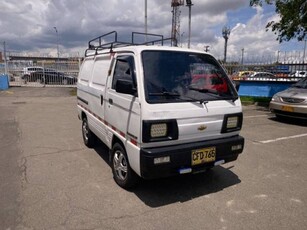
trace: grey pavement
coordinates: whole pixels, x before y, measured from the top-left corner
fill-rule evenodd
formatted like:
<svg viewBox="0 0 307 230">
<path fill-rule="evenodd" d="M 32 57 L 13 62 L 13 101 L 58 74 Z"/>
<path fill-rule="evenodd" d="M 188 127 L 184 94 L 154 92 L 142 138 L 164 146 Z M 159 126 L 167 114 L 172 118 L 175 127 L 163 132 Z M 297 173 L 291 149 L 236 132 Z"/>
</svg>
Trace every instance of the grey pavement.
<svg viewBox="0 0 307 230">
<path fill-rule="evenodd" d="M 307 225 L 307 167 L 307 124 L 295 121 L 277 121 L 265 107 L 253 106 L 244 106 L 244 122 L 242 134 L 247 140 L 244 152 L 237 161 L 217 167 L 206 173 L 147 181 L 143 181 L 138 187 L 130 191 L 123 190 L 113 182 L 111 169 L 108 164 L 108 151 L 102 144 L 94 149 L 88 149 L 83 144 L 81 133 L 81 122 L 77 119 L 76 97 L 71 95 L 72 88 L 46 88 L 14 87 L 0 93 L 0 229 L 8 230 L 67 229 L 212 229 L 305 229 Z"/>
</svg>

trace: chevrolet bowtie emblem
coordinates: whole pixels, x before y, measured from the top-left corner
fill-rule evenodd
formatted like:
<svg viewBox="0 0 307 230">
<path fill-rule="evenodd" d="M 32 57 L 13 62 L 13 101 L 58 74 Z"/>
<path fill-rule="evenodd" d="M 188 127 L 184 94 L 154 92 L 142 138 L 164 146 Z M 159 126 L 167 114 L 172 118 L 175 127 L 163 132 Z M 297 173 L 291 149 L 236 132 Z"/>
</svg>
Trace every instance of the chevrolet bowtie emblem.
<svg viewBox="0 0 307 230">
<path fill-rule="evenodd" d="M 201 131 L 205 130 L 207 127 L 208 126 L 202 125 L 198 127 L 198 130 Z"/>
</svg>

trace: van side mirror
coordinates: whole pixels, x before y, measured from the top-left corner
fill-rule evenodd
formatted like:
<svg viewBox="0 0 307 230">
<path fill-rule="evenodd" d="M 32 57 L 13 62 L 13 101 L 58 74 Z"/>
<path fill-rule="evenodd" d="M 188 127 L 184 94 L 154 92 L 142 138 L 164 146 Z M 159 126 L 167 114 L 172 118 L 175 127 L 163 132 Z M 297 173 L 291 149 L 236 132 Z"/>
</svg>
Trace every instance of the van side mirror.
<svg viewBox="0 0 307 230">
<path fill-rule="evenodd" d="M 116 92 L 120 93 L 129 94 L 135 96 L 137 91 L 136 90 L 133 85 L 133 82 L 129 80 L 123 79 L 119 79 L 116 81 L 116 85 L 115 88 Z"/>
</svg>

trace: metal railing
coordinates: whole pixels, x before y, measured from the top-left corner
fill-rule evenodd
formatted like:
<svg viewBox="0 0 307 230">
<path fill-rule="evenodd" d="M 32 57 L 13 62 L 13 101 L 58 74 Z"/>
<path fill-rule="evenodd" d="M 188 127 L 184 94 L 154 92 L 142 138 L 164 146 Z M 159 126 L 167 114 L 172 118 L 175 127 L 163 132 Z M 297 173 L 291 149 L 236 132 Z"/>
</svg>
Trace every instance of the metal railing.
<svg viewBox="0 0 307 230">
<path fill-rule="evenodd" d="M 307 63 L 301 63 L 289 62 L 287 63 L 282 63 L 260 64 L 246 64 L 244 65 L 236 63 L 230 63 L 222 64 L 227 71 L 229 75 L 236 80 L 256 80 L 256 78 L 249 77 L 254 73 L 259 72 L 265 72 L 273 74 L 275 79 L 269 78 L 265 80 L 283 80 L 287 81 L 290 79 L 294 80 L 298 80 L 305 76 L 299 73 L 306 73 L 307 69 Z"/>
<path fill-rule="evenodd" d="M 75 87 L 76 85 L 80 64 L 80 60 L 68 61 L 62 61 L 58 62 L 54 61 L 33 61 L 29 60 L 19 61 L 7 61 L 7 69 L 10 87 L 11 86 L 56 87 L 61 86 L 68 87 Z M 232 77 L 239 72 L 245 71 L 256 72 L 269 72 L 275 75 L 279 79 L 263 79 L 249 78 L 246 76 L 246 80 L 256 80 L 292 81 L 296 81 L 303 76 L 296 76 L 294 72 L 303 71 L 307 71 L 307 63 L 301 63 L 289 62 L 287 63 L 255 64 L 244 65 L 237 63 L 229 63 L 223 64 L 229 75 Z M 4 72 L 4 64 L 1 64 L 0 69 L 0 74 Z M 245 79 L 233 79 L 236 80 L 243 80 Z"/>
<path fill-rule="evenodd" d="M 44 61 L 33 63 L 30 61 L 8 61 L 7 66 L 10 86 L 22 86 L 45 87 L 57 87 L 61 86 L 70 87 L 76 87 L 77 79 L 79 71 L 79 61 L 59 62 L 50 62 Z"/>
</svg>

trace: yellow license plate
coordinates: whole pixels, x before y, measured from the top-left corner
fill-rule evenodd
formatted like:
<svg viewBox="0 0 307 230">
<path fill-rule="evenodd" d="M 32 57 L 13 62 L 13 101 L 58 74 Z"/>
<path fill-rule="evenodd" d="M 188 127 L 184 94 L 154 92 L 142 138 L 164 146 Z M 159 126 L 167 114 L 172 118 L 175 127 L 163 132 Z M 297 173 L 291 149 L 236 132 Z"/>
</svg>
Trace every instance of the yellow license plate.
<svg viewBox="0 0 307 230">
<path fill-rule="evenodd" d="M 294 112 L 294 108 L 289 106 L 282 106 L 282 110 L 288 112 Z"/>
<path fill-rule="evenodd" d="M 208 148 L 199 149 L 195 150 L 192 150 L 191 158 L 192 160 L 192 165 L 196 165 L 205 163 L 215 161 L 216 155 L 216 148 L 214 147 L 210 147 Z"/>
</svg>

